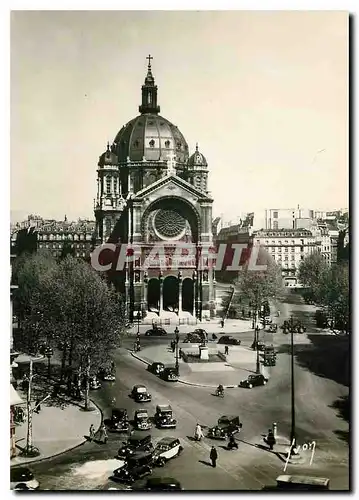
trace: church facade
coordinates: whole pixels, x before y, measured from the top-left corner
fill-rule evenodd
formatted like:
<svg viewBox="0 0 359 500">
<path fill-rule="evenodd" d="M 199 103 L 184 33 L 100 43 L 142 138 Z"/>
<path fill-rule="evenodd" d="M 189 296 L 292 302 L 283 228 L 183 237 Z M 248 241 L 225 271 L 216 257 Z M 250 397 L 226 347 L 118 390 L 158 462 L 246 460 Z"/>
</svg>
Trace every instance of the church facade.
<svg viewBox="0 0 359 500">
<path fill-rule="evenodd" d="M 202 319 L 215 315 L 215 278 L 210 259 L 205 261 L 198 256 L 208 253 L 213 244 L 212 221 L 212 208 L 213 200 L 208 189 L 208 165 L 205 157 L 197 148 L 191 156 L 186 140 L 178 128 L 159 114 L 158 91 L 153 75 L 150 55 L 147 72 L 142 90 L 142 102 L 139 108 L 140 114 L 123 126 L 107 149 L 99 158 L 97 174 L 97 198 L 94 204 L 96 223 L 96 244 L 113 243 L 119 247 L 127 243 L 141 248 L 141 256 L 134 262 L 128 262 L 124 270 L 113 269 L 109 273 L 116 286 L 125 295 L 130 321 L 137 315 L 164 318 L 177 317 Z M 174 265 L 173 258 L 179 246 L 196 248 L 192 258 Z M 165 264 L 157 260 L 152 263 L 148 256 L 154 254 L 156 246 L 164 249 Z"/>
</svg>

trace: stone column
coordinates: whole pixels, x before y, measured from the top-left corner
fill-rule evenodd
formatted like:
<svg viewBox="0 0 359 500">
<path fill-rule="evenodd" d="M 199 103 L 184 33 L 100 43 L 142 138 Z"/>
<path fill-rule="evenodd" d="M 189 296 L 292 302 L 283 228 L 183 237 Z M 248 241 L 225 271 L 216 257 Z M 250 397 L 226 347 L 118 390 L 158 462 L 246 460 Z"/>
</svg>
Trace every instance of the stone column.
<svg viewBox="0 0 359 500">
<path fill-rule="evenodd" d="M 143 307 L 146 313 L 147 313 L 148 309 L 148 279 L 147 272 L 144 273 L 143 282 Z"/>
<path fill-rule="evenodd" d="M 163 279 L 161 273 L 159 277 L 160 285 L 160 295 L 159 312 L 159 316 L 162 312 L 163 310 Z"/>
<path fill-rule="evenodd" d="M 182 312 L 182 276 L 180 271 L 178 275 L 179 294 L 179 302 L 178 311 L 178 315 L 179 317 Z"/>
<path fill-rule="evenodd" d="M 196 299 L 197 301 L 196 292 L 197 278 L 197 274 L 195 271 L 193 274 L 193 306 L 192 315 L 196 316 Z"/>
</svg>

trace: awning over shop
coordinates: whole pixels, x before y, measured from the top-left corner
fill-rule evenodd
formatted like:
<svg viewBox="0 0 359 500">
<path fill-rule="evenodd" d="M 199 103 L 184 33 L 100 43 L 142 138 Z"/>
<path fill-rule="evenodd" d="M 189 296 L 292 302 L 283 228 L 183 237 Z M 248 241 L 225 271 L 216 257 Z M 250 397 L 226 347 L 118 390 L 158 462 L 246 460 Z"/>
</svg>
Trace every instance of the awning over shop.
<svg viewBox="0 0 359 500">
<path fill-rule="evenodd" d="M 24 403 L 24 402 L 21 398 L 17 392 L 14 388 L 12 384 L 10 384 L 10 406 L 11 406 Z"/>
</svg>

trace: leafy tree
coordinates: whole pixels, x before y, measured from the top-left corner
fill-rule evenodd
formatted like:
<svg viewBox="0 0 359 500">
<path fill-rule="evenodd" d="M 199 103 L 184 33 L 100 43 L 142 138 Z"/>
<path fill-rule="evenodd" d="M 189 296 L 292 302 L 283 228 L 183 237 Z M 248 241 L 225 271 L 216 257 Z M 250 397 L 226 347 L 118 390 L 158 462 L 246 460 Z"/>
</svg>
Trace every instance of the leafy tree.
<svg viewBox="0 0 359 500">
<path fill-rule="evenodd" d="M 65 240 L 62 248 L 60 256 L 60 260 L 62 260 L 66 258 L 69 255 L 74 257 L 75 255 L 75 250 L 72 244 L 67 240 Z"/>
<path fill-rule="evenodd" d="M 22 229 L 17 232 L 14 251 L 15 255 L 19 256 L 25 253 L 29 254 L 37 252 L 37 231 L 33 227 L 28 229 Z"/>
<path fill-rule="evenodd" d="M 306 257 L 299 265 L 298 276 L 300 282 L 304 285 L 310 288 L 315 294 L 318 290 L 318 288 L 322 275 L 328 271 L 329 266 L 323 258 L 319 252 L 313 252 Z"/>
<path fill-rule="evenodd" d="M 349 325 L 350 310 L 349 307 L 349 264 L 345 262 L 338 264 L 333 264 L 326 272 L 321 275 L 321 280 L 318 289 L 318 301 L 325 311 L 330 322 L 333 328 L 348 331 Z"/>
<path fill-rule="evenodd" d="M 114 288 L 108 285 L 101 275 L 84 262 L 69 256 L 58 265 L 57 273 L 52 276 L 52 304 L 54 324 L 61 331 L 61 339 L 68 348 L 71 354 L 71 363 L 78 367 L 79 371 L 85 374 L 86 385 L 85 400 L 85 408 L 88 409 L 89 401 L 89 387 L 90 375 L 97 373 L 99 367 L 108 361 L 114 349 L 120 345 L 122 337 L 125 331 L 125 314 L 123 302 Z"/>
<path fill-rule="evenodd" d="M 283 292 L 283 280 L 281 274 L 281 269 L 267 252 L 262 247 L 259 252 L 257 265 L 266 265 L 266 269 L 262 271 L 252 270 L 248 262 L 244 265 L 238 274 L 238 278 L 235 284 L 236 290 L 231 306 L 243 309 L 243 304 L 247 303 L 252 311 L 254 317 L 257 318 L 262 306 L 271 299 L 279 297 Z"/>
<path fill-rule="evenodd" d="M 47 293 L 45 284 L 47 279 L 55 270 L 57 265 L 51 253 L 46 250 L 40 250 L 39 252 L 31 254 L 25 253 L 15 259 L 12 269 L 12 276 L 13 282 L 19 286 L 14 294 L 14 308 L 19 320 L 19 327 L 23 334 L 19 347 L 28 352 L 35 350 L 43 335 L 47 334 L 48 320 L 46 313 L 46 305 Z"/>
</svg>

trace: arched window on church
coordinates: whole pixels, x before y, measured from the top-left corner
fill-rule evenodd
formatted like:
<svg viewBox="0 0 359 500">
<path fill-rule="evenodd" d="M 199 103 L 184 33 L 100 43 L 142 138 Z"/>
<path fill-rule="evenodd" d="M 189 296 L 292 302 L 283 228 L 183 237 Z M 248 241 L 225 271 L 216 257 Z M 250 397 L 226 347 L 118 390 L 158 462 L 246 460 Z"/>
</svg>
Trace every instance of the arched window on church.
<svg viewBox="0 0 359 500">
<path fill-rule="evenodd" d="M 116 195 L 117 191 L 117 178 L 114 178 L 114 192 Z"/>
<path fill-rule="evenodd" d="M 151 99 L 152 97 L 150 91 L 148 94 L 148 104 L 151 104 Z"/>
<path fill-rule="evenodd" d="M 110 176 L 106 176 L 106 192 L 109 193 L 111 192 L 111 178 Z"/>
</svg>

